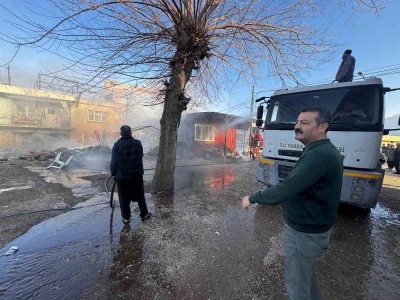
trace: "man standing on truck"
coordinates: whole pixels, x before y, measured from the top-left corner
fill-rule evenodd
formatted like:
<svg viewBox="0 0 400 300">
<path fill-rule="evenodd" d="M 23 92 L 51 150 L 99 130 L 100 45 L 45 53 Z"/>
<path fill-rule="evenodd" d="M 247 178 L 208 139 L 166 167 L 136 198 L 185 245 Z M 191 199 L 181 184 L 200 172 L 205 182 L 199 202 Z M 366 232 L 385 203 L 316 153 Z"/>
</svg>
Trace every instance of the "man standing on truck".
<svg viewBox="0 0 400 300">
<path fill-rule="evenodd" d="M 343 53 L 342 57 L 342 61 L 336 75 L 335 80 L 339 82 L 339 83 L 346 82 L 351 82 L 353 81 L 355 66 L 355 62 L 356 62 L 355 58 L 351 55 L 352 51 L 352 50 L 348 49 Z"/>
<path fill-rule="evenodd" d="M 343 159 L 339 152 L 327 137 L 327 133 L 331 118 L 331 113 L 322 107 L 304 109 L 300 114 L 295 124 L 295 138 L 306 146 L 303 151 L 291 174 L 283 181 L 274 186 L 244 197 L 242 201 L 242 208 L 247 209 L 254 203 L 269 205 L 282 204 L 284 218 L 286 222 L 284 233 L 285 265 L 285 282 L 287 293 L 289 299 L 321 299 L 319 288 L 314 269 L 315 260 L 322 255 L 323 251 L 327 249 L 332 235 L 332 226 L 336 220 L 340 197 L 343 173 Z"/>
<path fill-rule="evenodd" d="M 151 213 L 148 212 L 144 194 L 143 174 L 144 174 L 142 157 L 143 159 L 143 148 L 140 141 L 132 137 L 131 127 L 127 125 L 123 125 L 120 129 L 121 138 L 115 143 L 112 149 L 112 156 L 110 166 L 111 174 L 117 182 L 118 193 L 123 223 L 130 223 L 131 213 L 130 205 L 131 201 L 137 202 L 140 210 L 140 216 L 143 221 L 151 217 Z"/>
</svg>

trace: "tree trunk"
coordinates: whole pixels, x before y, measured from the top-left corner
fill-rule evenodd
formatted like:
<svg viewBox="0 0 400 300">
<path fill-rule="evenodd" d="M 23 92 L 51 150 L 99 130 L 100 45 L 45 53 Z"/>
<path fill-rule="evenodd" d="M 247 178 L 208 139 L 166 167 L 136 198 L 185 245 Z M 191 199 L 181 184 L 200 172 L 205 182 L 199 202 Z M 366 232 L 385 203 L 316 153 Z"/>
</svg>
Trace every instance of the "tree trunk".
<svg viewBox="0 0 400 300">
<path fill-rule="evenodd" d="M 189 99 L 184 96 L 184 89 L 193 68 L 193 63 L 187 63 L 182 67 L 172 68 L 172 72 L 171 79 L 166 90 L 164 106 L 162 117 L 160 121 L 161 133 L 156 169 L 152 184 L 152 192 L 155 193 L 163 191 L 169 191 L 174 189 L 174 177 L 176 157 L 177 133 L 182 111 L 186 110 Z"/>
<path fill-rule="evenodd" d="M 153 180 L 152 187 L 152 192 L 156 192 L 172 190 L 174 189 L 174 175 L 176 159 L 176 152 L 177 136 L 178 124 L 182 113 L 178 109 L 179 96 L 175 93 L 171 93 L 166 100 L 165 105 L 160 123 L 161 131 L 159 149 L 156 170 Z"/>
</svg>

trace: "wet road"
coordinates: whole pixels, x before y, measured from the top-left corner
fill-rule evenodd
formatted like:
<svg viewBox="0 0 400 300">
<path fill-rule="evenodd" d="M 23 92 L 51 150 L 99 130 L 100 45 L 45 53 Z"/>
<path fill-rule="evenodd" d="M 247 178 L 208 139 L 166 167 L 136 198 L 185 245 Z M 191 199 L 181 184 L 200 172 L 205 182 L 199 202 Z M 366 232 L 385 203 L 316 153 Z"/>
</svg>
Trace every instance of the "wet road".
<svg viewBox="0 0 400 300">
<path fill-rule="evenodd" d="M 253 206 L 248 213 L 240 209 L 241 196 L 253 191 L 261 186 L 255 182 L 255 170 L 252 164 L 180 168 L 177 177 L 177 193 L 161 199 L 146 195 L 149 208 L 154 214 L 154 218 L 143 223 L 134 217 L 130 225 L 123 226 L 118 207 L 114 212 L 107 206 L 96 206 L 68 212 L 41 223 L 0 250 L 3 254 L 11 245 L 18 245 L 19 251 L 10 257 L 0 256 L 0 298 L 5 299 L 249 299 L 284 299 L 282 233 L 284 224 L 280 207 Z M 340 207 L 340 217 L 334 228 L 334 237 L 330 247 L 316 264 L 316 271 L 324 299 L 400 299 L 400 212 L 388 207 L 383 202 L 371 213 L 345 206 Z M 80 205 L 87 205 L 108 201 L 105 193 L 98 196 Z"/>
</svg>

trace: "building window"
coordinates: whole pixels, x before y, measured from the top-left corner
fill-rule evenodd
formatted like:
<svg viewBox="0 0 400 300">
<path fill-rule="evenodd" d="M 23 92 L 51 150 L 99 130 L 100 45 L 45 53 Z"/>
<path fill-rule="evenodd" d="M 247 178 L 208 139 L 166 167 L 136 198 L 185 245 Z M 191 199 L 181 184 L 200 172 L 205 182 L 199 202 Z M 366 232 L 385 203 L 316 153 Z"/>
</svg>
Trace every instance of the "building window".
<svg viewBox="0 0 400 300">
<path fill-rule="evenodd" d="M 195 124 L 195 140 L 198 141 L 214 141 L 215 133 L 215 126 L 209 125 L 207 125 Z"/>
<path fill-rule="evenodd" d="M 97 122 L 107 122 L 107 113 L 103 112 L 93 111 L 88 111 L 88 121 Z"/>
<path fill-rule="evenodd" d="M 123 119 L 127 118 L 126 117 L 126 112 L 125 111 L 121 111 L 120 113 L 120 117 Z"/>
</svg>

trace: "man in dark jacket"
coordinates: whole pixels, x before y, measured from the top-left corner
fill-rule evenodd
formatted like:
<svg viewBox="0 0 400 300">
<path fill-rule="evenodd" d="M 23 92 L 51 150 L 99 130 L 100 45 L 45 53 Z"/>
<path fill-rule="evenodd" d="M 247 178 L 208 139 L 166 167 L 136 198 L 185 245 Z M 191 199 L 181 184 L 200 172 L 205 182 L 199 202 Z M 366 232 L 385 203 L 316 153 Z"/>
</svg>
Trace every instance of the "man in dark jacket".
<svg viewBox="0 0 400 300">
<path fill-rule="evenodd" d="M 339 83 L 344 82 L 352 82 L 353 80 L 354 73 L 355 67 L 355 62 L 356 62 L 355 58 L 351 55 L 352 51 L 352 50 L 348 49 L 347 51 L 346 49 L 342 56 L 342 63 L 341 63 L 336 75 L 335 80 L 337 80 Z"/>
<path fill-rule="evenodd" d="M 395 148 L 393 144 L 390 144 L 386 147 L 385 154 L 387 158 L 387 164 L 389 169 L 391 170 L 393 169 L 395 165 L 394 164 L 394 154 Z"/>
<path fill-rule="evenodd" d="M 398 174 L 400 174 L 400 143 L 397 143 L 397 148 L 394 150 L 393 155 L 394 166 L 396 171 L 395 173 Z"/>
<path fill-rule="evenodd" d="M 331 113 L 324 109 L 317 107 L 303 110 L 299 116 L 295 126 L 295 138 L 305 145 L 303 152 L 288 178 L 274 186 L 244 197 L 242 201 L 242 208 L 247 209 L 254 203 L 269 205 L 282 204 L 283 213 L 286 223 L 284 233 L 285 265 L 285 282 L 287 293 L 289 299 L 321 299 L 314 268 L 315 260 L 322 255 L 323 251 L 328 248 L 332 233 L 332 226 L 336 220 L 340 197 L 343 174 L 343 160 L 339 152 L 326 136 L 331 118 Z"/>
<path fill-rule="evenodd" d="M 140 217 L 145 220 L 151 217 L 151 213 L 148 212 L 144 194 L 143 176 L 144 172 L 143 167 L 143 148 L 141 142 L 133 138 L 132 135 L 131 128 L 127 125 L 123 125 L 120 129 L 121 138 L 113 145 L 110 167 L 111 174 L 117 182 L 119 200 L 121 209 L 122 218 L 124 223 L 129 223 L 131 216 L 130 202 L 132 201 L 137 202 L 140 209 Z"/>
</svg>

